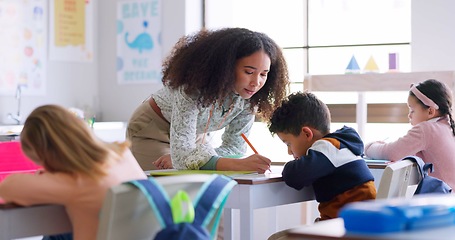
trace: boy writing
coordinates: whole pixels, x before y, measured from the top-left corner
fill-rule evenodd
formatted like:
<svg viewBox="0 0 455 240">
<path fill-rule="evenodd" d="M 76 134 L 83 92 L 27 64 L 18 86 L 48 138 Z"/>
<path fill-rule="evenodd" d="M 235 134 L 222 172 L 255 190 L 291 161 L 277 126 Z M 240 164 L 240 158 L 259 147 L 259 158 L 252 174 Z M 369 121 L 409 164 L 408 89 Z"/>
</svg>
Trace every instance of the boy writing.
<svg viewBox="0 0 455 240">
<path fill-rule="evenodd" d="M 364 160 L 361 156 L 364 150 L 361 138 L 354 129 L 346 126 L 330 134 L 330 113 L 328 107 L 313 94 L 306 92 L 298 92 L 290 95 L 274 113 L 271 118 L 269 128 L 270 132 L 277 135 L 288 147 L 288 153 L 296 159 L 288 162 L 284 167 L 282 174 L 283 178 L 287 185 L 299 190 L 306 186 L 313 186 L 316 199 L 319 203 L 320 218 L 315 221 L 336 218 L 341 207 L 348 203 L 376 198 L 376 189 L 374 185 L 374 178 Z"/>
</svg>

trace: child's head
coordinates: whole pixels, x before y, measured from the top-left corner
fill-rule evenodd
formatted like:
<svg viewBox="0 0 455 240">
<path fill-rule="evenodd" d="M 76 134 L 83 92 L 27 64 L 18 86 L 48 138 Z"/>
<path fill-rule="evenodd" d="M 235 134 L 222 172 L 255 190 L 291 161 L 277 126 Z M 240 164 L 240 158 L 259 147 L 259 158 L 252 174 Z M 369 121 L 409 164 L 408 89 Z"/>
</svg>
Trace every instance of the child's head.
<svg viewBox="0 0 455 240">
<path fill-rule="evenodd" d="M 259 52 L 265 53 L 269 61 L 269 66 L 267 66 L 266 80 L 261 88 L 250 97 L 252 108 L 257 107 L 259 113 L 268 118 L 286 95 L 289 79 L 286 61 L 279 45 L 265 34 L 242 28 L 225 28 L 216 30 L 203 30 L 192 35 L 185 36 L 181 38 L 163 64 L 163 83 L 172 88 L 183 87 L 186 94 L 197 97 L 200 103 L 204 106 L 211 105 L 216 102 L 228 98 L 234 91 L 237 77 L 236 73 L 238 61 Z M 264 69 L 258 69 L 262 73 Z"/>
<path fill-rule="evenodd" d="M 409 112 L 408 116 L 412 125 L 415 125 L 421 122 L 437 117 L 444 116 L 448 115 L 453 126 L 452 114 L 451 116 L 452 98 L 452 94 L 450 89 L 443 83 L 434 79 L 429 79 L 421 83 L 412 85 L 409 94 L 408 100 Z"/>
<path fill-rule="evenodd" d="M 270 120 L 269 129 L 271 133 L 276 133 L 288 146 L 288 152 L 297 158 L 303 156 L 311 145 L 317 140 L 330 132 L 330 120 L 331 122 L 330 112 L 327 106 L 313 94 L 308 92 L 299 92 L 289 95 L 287 99 L 282 102 L 282 105 L 275 110 Z"/>
<path fill-rule="evenodd" d="M 38 164 L 43 166 L 47 171 L 52 172 L 79 173 L 89 176 L 95 179 L 105 174 L 102 165 L 110 151 L 106 144 L 96 138 L 92 131 L 84 121 L 68 110 L 60 106 L 54 105 L 45 105 L 35 109 L 27 118 L 20 136 L 21 145 L 24 153 L 31 159 Z"/>
</svg>

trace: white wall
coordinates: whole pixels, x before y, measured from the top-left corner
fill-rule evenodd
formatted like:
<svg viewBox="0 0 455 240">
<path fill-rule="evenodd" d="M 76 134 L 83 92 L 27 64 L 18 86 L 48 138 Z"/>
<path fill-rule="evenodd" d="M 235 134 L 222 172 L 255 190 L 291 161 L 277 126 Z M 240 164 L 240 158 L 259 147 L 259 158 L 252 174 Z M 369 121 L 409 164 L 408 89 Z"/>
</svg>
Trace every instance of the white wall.
<svg viewBox="0 0 455 240">
<path fill-rule="evenodd" d="M 24 119 L 36 107 L 48 103 L 60 104 L 67 107 L 76 107 L 84 109 L 92 109 L 97 115 L 97 120 L 108 121 L 127 121 L 130 115 L 143 99 L 160 88 L 162 84 L 118 85 L 116 77 L 116 23 L 117 1 L 108 0 L 93 1 L 94 7 L 94 30 L 93 34 L 95 45 L 93 62 L 87 63 L 48 61 L 47 70 L 47 79 L 46 96 L 22 96 L 21 113 Z M 162 27 L 163 57 L 167 54 L 178 39 L 182 36 L 200 29 L 202 25 L 202 0 L 162 0 Z M 17 113 L 17 102 L 12 92 L 10 96 L 0 96 L 0 123 L 12 124 L 14 122 L 7 118 L 7 113 Z"/>
<path fill-rule="evenodd" d="M 412 71 L 454 70 L 455 68 L 455 1 L 449 0 L 434 0 L 430 1 L 424 0 L 412 0 L 412 52 Z"/>
<path fill-rule="evenodd" d="M 21 106 L 20 112 L 22 116 L 22 121 L 37 106 L 50 103 L 57 103 L 66 106 L 76 106 L 82 108 L 88 106 L 95 106 L 99 98 L 98 93 L 98 85 L 97 81 L 98 67 L 98 52 L 95 43 L 94 58 L 93 62 L 87 63 L 52 61 L 48 60 L 47 65 L 46 94 L 42 96 L 32 96 L 22 95 Z M 8 96 L 0 96 L 0 124 L 5 123 L 15 123 L 7 117 L 8 112 L 16 114 L 18 110 L 18 105 L 14 95 L 15 91 Z M 96 42 L 98 26 L 96 17 L 93 29 Z M 94 13 L 99 11 L 97 4 L 94 4 Z"/>
<path fill-rule="evenodd" d="M 116 9 L 117 5 L 111 0 L 102 0 L 99 4 L 103 14 L 99 14 L 99 25 L 102 26 L 99 30 L 99 55 L 100 59 L 99 74 L 99 86 L 100 106 L 102 110 L 101 115 L 102 119 L 106 121 L 127 121 L 134 110 L 143 100 L 153 92 L 161 88 L 161 83 L 153 84 L 118 85 L 116 77 Z M 162 8 L 162 54 L 164 58 L 181 36 L 195 31 L 201 28 L 202 24 L 202 13 L 201 0 L 161 0 Z"/>
<path fill-rule="evenodd" d="M 161 88 L 161 84 L 118 85 L 116 78 L 116 6 L 117 1 L 109 0 L 93 1 L 95 14 L 93 35 L 95 43 L 94 61 L 90 63 L 82 63 L 49 61 L 47 69 L 47 87 L 45 96 L 23 96 L 21 112 L 24 117 L 37 106 L 49 103 L 57 103 L 68 107 L 93 108 L 97 113 L 97 119 L 105 121 L 127 121 L 132 112 L 141 101 L 151 93 Z M 455 17 L 455 1 L 447 0 L 412 0 L 412 71 L 443 70 L 455 70 L 455 33 L 454 29 Z M 182 35 L 196 31 L 201 25 L 201 0 L 162 0 L 162 18 L 163 57 L 169 52 L 173 45 Z M 8 122 L 7 114 L 17 112 L 17 103 L 13 93 L 9 96 L 0 96 L 0 123 Z M 226 1 L 220 2 L 211 0 L 207 7 L 223 8 L 224 16 L 219 16 L 220 22 L 229 20 L 230 5 Z"/>
</svg>

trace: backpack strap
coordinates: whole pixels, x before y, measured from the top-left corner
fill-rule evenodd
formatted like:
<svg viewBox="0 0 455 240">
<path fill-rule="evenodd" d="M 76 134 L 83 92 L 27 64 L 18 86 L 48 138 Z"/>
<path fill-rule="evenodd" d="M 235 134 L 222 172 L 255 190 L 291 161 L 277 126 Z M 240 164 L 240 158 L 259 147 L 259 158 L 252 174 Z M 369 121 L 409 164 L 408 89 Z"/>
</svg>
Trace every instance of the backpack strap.
<svg viewBox="0 0 455 240">
<path fill-rule="evenodd" d="M 194 223 L 202 226 L 206 228 L 215 215 L 215 221 L 213 225 L 212 229 L 209 230 L 213 239 L 216 232 L 218 226 L 222 211 L 218 209 L 222 209 L 226 201 L 228 196 L 232 189 L 237 183 L 236 181 L 223 175 L 213 174 L 211 178 L 206 182 L 202 186 L 195 199 L 195 216 Z"/>
<path fill-rule="evenodd" d="M 423 169 L 425 177 L 426 176 L 428 175 L 428 174 L 433 172 L 434 171 L 433 164 L 431 163 L 425 163 L 425 164 L 422 169 Z"/>
<path fill-rule="evenodd" d="M 417 164 L 418 165 L 418 169 L 421 177 L 421 180 L 428 175 L 428 170 L 430 167 L 431 173 L 433 170 L 433 164 L 429 163 L 425 164 L 425 163 L 420 157 L 414 156 L 407 156 L 402 159 L 403 160 L 409 160 Z"/>
<path fill-rule="evenodd" d="M 164 228 L 173 224 L 174 224 L 172 211 L 169 202 L 169 198 L 167 194 L 160 184 L 156 182 L 152 177 L 147 179 L 135 180 L 128 182 L 140 189 L 147 199 L 153 210 L 156 215 L 157 219 L 160 223 L 161 227 Z"/>
</svg>

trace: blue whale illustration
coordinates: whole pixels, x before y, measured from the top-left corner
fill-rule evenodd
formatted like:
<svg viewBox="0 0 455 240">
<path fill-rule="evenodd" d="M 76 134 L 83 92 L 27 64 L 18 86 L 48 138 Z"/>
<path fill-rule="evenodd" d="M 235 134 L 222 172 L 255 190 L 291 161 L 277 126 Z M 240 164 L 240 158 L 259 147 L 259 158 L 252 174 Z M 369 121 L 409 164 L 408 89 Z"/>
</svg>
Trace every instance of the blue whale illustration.
<svg viewBox="0 0 455 240">
<path fill-rule="evenodd" d="M 125 33 L 125 41 L 129 48 L 130 47 L 132 49 L 138 49 L 140 54 L 144 50 L 151 50 L 153 47 L 153 41 L 151 37 L 148 33 L 145 32 L 140 34 L 131 42 L 128 41 L 128 33 L 129 32 Z"/>
</svg>

